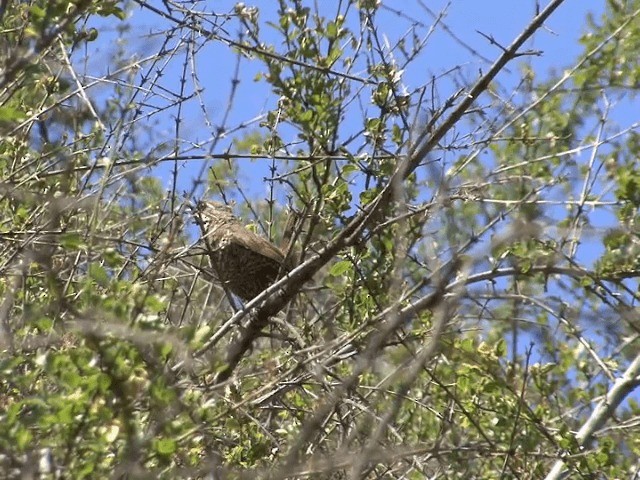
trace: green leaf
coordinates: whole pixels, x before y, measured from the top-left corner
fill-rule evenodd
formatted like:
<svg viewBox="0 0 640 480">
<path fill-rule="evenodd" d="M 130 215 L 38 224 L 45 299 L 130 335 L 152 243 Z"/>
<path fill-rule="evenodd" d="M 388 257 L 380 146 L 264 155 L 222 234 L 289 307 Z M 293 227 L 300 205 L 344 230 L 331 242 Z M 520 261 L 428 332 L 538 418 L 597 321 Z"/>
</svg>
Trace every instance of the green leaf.
<svg viewBox="0 0 640 480">
<path fill-rule="evenodd" d="M 82 236 L 79 233 L 73 232 L 69 233 L 65 233 L 60 236 L 60 243 L 62 247 L 74 250 L 79 250 L 85 246 Z"/>
<path fill-rule="evenodd" d="M 342 260 L 334 264 L 329 271 L 329 275 L 336 277 L 344 274 L 351 269 L 352 265 L 351 261 L 346 260 Z"/>
<path fill-rule="evenodd" d="M 177 443 L 175 440 L 171 439 L 164 438 L 156 441 L 154 446 L 157 453 L 163 456 L 167 456 L 172 454 L 176 451 L 177 447 Z"/>
<path fill-rule="evenodd" d="M 0 122 L 11 122 L 20 121 L 27 117 L 23 112 L 14 108 L 7 106 L 2 106 L 0 109 Z"/>
<path fill-rule="evenodd" d="M 338 27 L 335 22 L 330 22 L 327 24 L 326 31 L 326 35 L 329 40 L 335 40 L 338 36 Z"/>
<path fill-rule="evenodd" d="M 43 8 L 38 5 L 32 5 L 29 10 L 33 21 L 39 21 L 45 18 L 46 14 L 46 12 Z"/>
<path fill-rule="evenodd" d="M 97 284 L 104 287 L 108 286 L 109 282 L 109 277 L 105 269 L 100 265 L 93 262 L 89 267 L 89 274 L 90 278 L 94 280 Z"/>
</svg>

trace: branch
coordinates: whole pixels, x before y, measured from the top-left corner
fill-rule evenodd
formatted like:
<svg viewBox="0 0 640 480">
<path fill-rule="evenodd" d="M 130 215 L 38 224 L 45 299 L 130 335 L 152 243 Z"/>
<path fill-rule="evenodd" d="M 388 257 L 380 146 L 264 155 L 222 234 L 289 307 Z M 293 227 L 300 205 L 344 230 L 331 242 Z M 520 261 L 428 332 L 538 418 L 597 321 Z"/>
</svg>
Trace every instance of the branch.
<svg viewBox="0 0 640 480">
<path fill-rule="evenodd" d="M 594 435 L 614 413 L 617 408 L 622 402 L 634 389 L 640 385 L 640 355 L 638 355 L 624 373 L 622 377 L 618 378 L 611 389 L 606 396 L 596 407 L 589 418 L 582 427 L 576 434 L 576 440 L 579 446 L 585 449 L 590 448 Z M 557 480 L 566 477 L 567 473 L 563 459 L 558 459 L 544 480 Z"/>
<path fill-rule="evenodd" d="M 519 56 L 518 50 L 565 0 L 553 0 L 543 11 L 539 13 L 525 29 L 501 55 L 494 63 L 486 74 L 480 78 L 456 108 L 433 132 L 427 139 L 431 125 L 427 127 L 410 152 L 407 165 L 403 173 L 404 179 L 415 170 L 419 164 L 433 149 L 445 135 L 467 111 L 475 101 L 486 89 L 490 83 L 505 66 L 510 61 Z"/>
</svg>

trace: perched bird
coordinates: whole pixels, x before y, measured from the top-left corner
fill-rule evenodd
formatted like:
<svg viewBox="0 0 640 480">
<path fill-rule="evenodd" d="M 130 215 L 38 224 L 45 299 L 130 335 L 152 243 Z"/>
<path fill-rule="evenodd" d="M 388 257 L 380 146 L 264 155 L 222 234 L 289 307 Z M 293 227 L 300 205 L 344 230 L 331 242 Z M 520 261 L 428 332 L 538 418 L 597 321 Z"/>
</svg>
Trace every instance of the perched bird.
<svg viewBox="0 0 640 480">
<path fill-rule="evenodd" d="M 262 237 L 245 228 L 233 214 L 230 207 L 221 203 L 208 201 L 203 201 L 197 205 L 195 215 L 197 221 L 203 233 L 202 239 L 215 271 L 220 280 L 232 293 L 245 301 L 249 301 L 258 295 L 272 284 L 281 276 L 290 270 L 285 254 L 276 246 Z"/>
</svg>

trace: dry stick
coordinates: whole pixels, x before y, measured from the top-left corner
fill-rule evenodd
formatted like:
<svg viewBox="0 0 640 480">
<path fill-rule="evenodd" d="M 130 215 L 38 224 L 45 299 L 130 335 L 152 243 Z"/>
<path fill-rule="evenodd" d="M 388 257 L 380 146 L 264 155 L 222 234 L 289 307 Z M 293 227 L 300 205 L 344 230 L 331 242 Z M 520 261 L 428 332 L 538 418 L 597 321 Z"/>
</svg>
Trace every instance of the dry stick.
<svg viewBox="0 0 640 480">
<path fill-rule="evenodd" d="M 617 408 L 627 396 L 631 392 L 640 385 L 640 356 L 639 354 L 629 366 L 622 376 L 617 379 L 605 398 L 600 401 L 588 419 L 583 425 L 576 435 L 576 440 L 579 446 L 585 448 L 589 448 L 594 438 L 595 433 L 611 418 Z M 545 480 L 557 480 L 566 477 L 568 472 L 565 469 L 565 463 L 562 458 L 557 460 L 553 467 L 545 478 Z"/>
<path fill-rule="evenodd" d="M 333 75 L 364 84 L 375 84 L 375 82 L 345 73 L 334 70 L 328 67 L 322 67 L 309 63 L 304 62 L 278 54 L 263 48 L 249 45 L 239 42 L 233 40 L 211 30 L 206 29 L 199 22 L 188 23 L 151 5 L 146 0 L 134 0 L 140 7 L 145 8 L 183 28 L 186 28 L 210 38 L 218 40 L 230 46 L 246 53 L 259 55 L 287 64 L 294 65 L 327 74 Z"/>
<path fill-rule="evenodd" d="M 553 0 L 543 11 L 539 13 L 509 47 L 505 48 L 502 54 L 494 63 L 486 74 L 479 79 L 466 96 L 444 122 L 434 129 L 430 137 L 425 140 L 425 138 L 430 132 L 431 125 L 427 125 L 421 137 L 416 143 L 416 149 L 411 150 L 409 165 L 406 172 L 405 177 L 412 173 L 421 161 L 438 143 L 444 136 L 464 114 L 478 97 L 484 92 L 490 83 L 505 66 L 510 61 L 520 55 L 518 50 L 557 8 L 562 4 L 565 0 Z"/>
<path fill-rule="evenodd" d="M 18 260 L 18 272 L 12 275 L 13 279 L 7 282 L 5 297 L 0 306 L 0 348 L 7 350 L 12 354 L 15 350 L 14 338 L 11 326 L 10 315 L 15 303 L 20 288 L 27 277 L 28 269 L 28 264 L 27 260 L 23 258 Z M 3 276 L 8 279 L 8 274 Z"/>
<path fill-rule="evenodd" d="M 361 478 L 364 468 L 376 462 L 376 454 L 382 438 L 392 420 L 398 413 L 410 388 L 414 385 L 416 380 L 429 360 L 437 354 L 441 336 L 444 331 L 450 313 L 448 307 L 452 302 L 452 298 L 445 298 L 443 294 L 442 303 L 434 319 L 431 333 L 426 346 L 422 348 L 411 365 L 407 366 L 407 371 L 402 373 L 401 381 L 395 389 L 395 397 L 390 407 L 380 420 L 376 429 L 368 439 L 362 450 L 351 463 L 350 478 Z"/>
<path fill-rule="evenodd" d="M 320 429 L 323 420 L 331 412 L 342 399 L 342 395 L 350 390 L 355 386 L 363 372 L 374 363 L 389 336 L 408 321 L 416 313 L 416 306 L 412 305 L 401 310 L 394 306 L 387 309 L 379 317 L 383 322 L 378 330 L 373 331 L 369 336 L 367 348 L 359 356 L 352 372 L 326 399 L 305 422 L 295 443 L 290 449 L 283 463 L 276 473 L 270 477 L 276 479 L 288 477 L 289 473 L 298 463 L 299 452 L 304 448 L 306 444 Z M 454 261 L 443 274 L 434 291 L 420 300 L 419 306 L 421 310 L 428 309 L 436 309 L 445 299 L 448 284 L 457 271 L 459 262 Z M 426 352 L 432 352 L 428 348 Z"/>
</svg>

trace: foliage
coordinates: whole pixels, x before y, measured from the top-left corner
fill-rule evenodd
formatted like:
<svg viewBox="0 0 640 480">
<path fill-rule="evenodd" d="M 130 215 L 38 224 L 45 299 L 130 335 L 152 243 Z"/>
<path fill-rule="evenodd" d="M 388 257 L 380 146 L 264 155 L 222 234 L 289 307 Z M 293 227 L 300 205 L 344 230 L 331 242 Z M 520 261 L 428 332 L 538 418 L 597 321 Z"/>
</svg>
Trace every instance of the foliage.
<svg viewBox="0 0 640 480">
<path fill-rule="evenodd" d="M 202 478 L 214 472 L 217 478 L 543 478 L 625 478 L 638 469 L 638 312 L 640 173 L 640 133 L 628 114 L 640 86 L 640 1 L 610 0 L 599 14 L 588 14 L 577 59 L 566 58 L 562 73 L 542 71 L 528 47 L 544 28 L 547 9 L 532 15 L 521 44 L 502 48 L 491 34 L 483 36 L 499 67 L 486 69 L 482 54 L 448 29 L 445 8 L 429 23 L 408 12 L 433 13 L 421 2 L 407 2 L 406 11 L 387 1 L 345 1 L 330 5 L 292 0 L 238 4 L 223 14 L 216 3 L 73 0 L 0 2 L 0 212 L 0 328 L 0 471 L 5 478 Z M 246 306 L 227 296 L 198 245 L 191 207 L 201 197 L 231 202 L 248 227 L 286 249 L 298 268 L 279 282 L 275 292 Z M 432 32 L 449 33 L 477 69 L 453 63 L 442 73 L 427 76 L 430 46 L 439 44 Z M 242 350 L 238 339 L 262 329 Z"/>
</svg>

